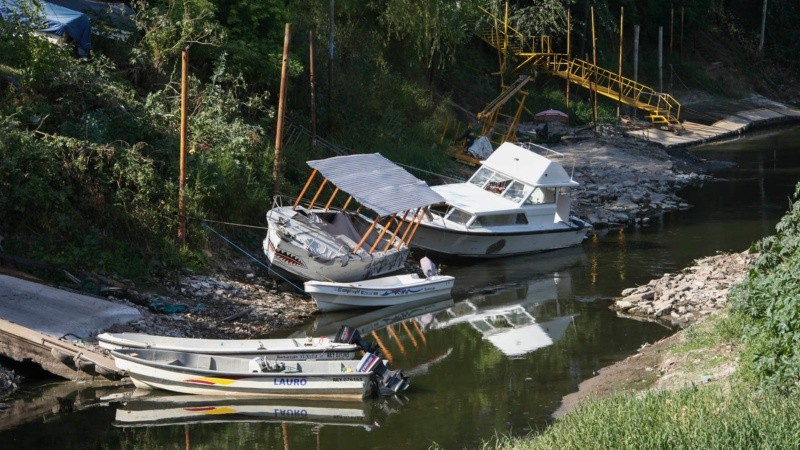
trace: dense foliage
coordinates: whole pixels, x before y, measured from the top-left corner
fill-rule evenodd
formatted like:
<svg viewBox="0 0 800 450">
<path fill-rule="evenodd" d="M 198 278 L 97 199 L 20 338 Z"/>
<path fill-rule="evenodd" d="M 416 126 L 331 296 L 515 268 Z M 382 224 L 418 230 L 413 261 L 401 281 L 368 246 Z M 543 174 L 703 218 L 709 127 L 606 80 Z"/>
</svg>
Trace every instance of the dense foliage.
<svg viewBox="0 0 800 450">
<path fill-rule="evenodd" d="M 777 225 L 775 234 L 760 241 L 754 249 L 761 253 L 745 280 L 732 293 L 735 312 L 746 317 L 744 329 L 745 341 L 748 345 L 744 358 L 746 374 L 752 376 L 760 385 L 784 390 L 797 391 L 800 387 L 800 296 L 800 185 L 798 185 L 792 207 Z"/>
<path fill-rule="evenodd" d="M 90 61 L 73 60 L 68 49 L 51 46 L 14 22 L 2 22 L 0 33 L 0 225 L 2 251 L 71 267 L 134 276 L 193 261 L 207 240 L 197 218 L 261 225 L 271 197 L 275 115 L 280 79 L 285 23 L 292 23 L 287 104 L 289 150 L 284 152 L 282 192 L 293 194 L 307 174 L 305 160 L 331 155 L 300 132 L 299 125 L 352 152 L 380 152 L 399 162 L 440 173 L 450 164 L 443 149 L 449 141 L 442 131 L 467 120 L 461 111 L 478 111 L 499 93 L 496 52 L 473 36 L 484 16 L 481 7 L 502 17 L 506 3 L 500 0 L 431 1 L 423 0 L 369 0 L 362 2 L 207 0 L 131 0 L 137 30 L 124 42 L 93 38 L 94 56 Z M 619 6 L 625 6 L 626 22 L 643 24 L 642 47 L 652 46 L 658 25 L 666 25 L 673 9 L 665 2 L 546 0 L 510 1 L 509 21 L 527 34 L 552 34 L 563 52 L 565 44 L 566 6 L 571 9 L 573 55 L 590 51 L 590 9 L 597 17 L 598 57 L 602 64 L 615 64 Z M 181 51 L 186 47 L 190 56 L 187 208 L 191 218 L 188 247 L 182 248 L 175 242 Z M 709 8 L 720 13 L 715 23 L 736 24 L 746 8 L 735 2 L 704 2 L 684 1 L 686 38 L 707 26 Z M 539 75 L 528 96 L 528 111 L 565 107 L 563 82 Z M 574 89 L 570 107 L 575 124 L 592 121 L 589 98 L 584 90 Z M 614 120 L 614 103 L 601 101 L 600 120 Z M 752 20 L 741 20 L 740 39 L 752 39 Z M 652 64 L 642 64 L 642 77 L 652 76 Z M 626 37 L 626 55 L 630 55 L 630 37 Z M 312 68 L 315 73 L 312 106 Z"/>
</svg>

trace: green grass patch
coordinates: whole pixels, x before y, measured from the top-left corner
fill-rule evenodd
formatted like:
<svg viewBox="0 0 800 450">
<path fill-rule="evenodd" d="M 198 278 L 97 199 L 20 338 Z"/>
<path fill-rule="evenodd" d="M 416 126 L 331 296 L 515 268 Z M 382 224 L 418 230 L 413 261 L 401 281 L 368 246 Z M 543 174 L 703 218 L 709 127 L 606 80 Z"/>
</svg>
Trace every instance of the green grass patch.
<svg viewBox="0 0 800 450">
<path fill-rule="evenodd" d="M 502 437 L 484 447 L 509 450 L 534 449 L 663 449 L 792 448 L 800 439 L 800 398 L 783 396 L 776 392 L 758 392 L 740 385 L 728 393 L 717 387 L 688 388 L 679 391 L 651 393 L 641 396 L 630 394 L 583 403 L 578 409 L 543 432 L 522 438 Z"/>
</svg>

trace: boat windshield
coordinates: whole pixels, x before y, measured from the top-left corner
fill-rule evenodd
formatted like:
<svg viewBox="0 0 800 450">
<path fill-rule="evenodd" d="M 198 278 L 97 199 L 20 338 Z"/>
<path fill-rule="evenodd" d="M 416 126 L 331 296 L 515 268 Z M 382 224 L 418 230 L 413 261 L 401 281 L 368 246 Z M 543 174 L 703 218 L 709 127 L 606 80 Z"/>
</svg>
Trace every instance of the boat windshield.
<svg viewBox="0 0 800 450">
<path fill-rule="evenodd" d="M 530 196 L 527 197 L 524 203 L 526 205 L 535 205 L 542 204 L 555 203 L 556 199 L 556 188 L 540 187 L 535 187 Z"/>
<path fill-rule="evenodd" d="M 513 202 L 518 204 L 524 199 L 532 192 L 534 188 L 519 181 L 515 181 L 517 180 L 511 182 L 501 196 Z"/>
<path fill-rule="evenodd" d="M 460 209 L 453 207 L 450 211 L 446 219 L 457 224 L 465 225 L 473 216 L 469 213 Z"/>
</svg>

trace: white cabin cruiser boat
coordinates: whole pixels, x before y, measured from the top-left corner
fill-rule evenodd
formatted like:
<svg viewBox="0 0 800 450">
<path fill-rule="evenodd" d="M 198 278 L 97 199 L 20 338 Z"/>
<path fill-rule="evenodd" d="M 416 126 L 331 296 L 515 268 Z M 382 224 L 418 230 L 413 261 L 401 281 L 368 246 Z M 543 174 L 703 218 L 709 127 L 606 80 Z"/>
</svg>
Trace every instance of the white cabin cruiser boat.
<svg viewBox="0 0 800 450">
<path fill-rule="evenodd" d="M 434 207 L 422 218 L 412 246 L 431 252 L 445 255 L 480 258 L 491 258 L 537 252 L 573 246 L 581 243 L 591 227 L 589 223 L 570 215 L 570 189 L 578 185 L 559 163 L 507 141 L 491 154 L 467 182 L 432 186 L 433 190 L 445 199 L 447 205 Z"/>
<path fill-rule="evenodd" d="M 292 206 L 276 205 L 266 213 L 269 229 L 263 244 L 265 253 L 272 266 L 298 279 L 343 282 L 363 280 L 398 271 L 404 267 L 409 251 L 408 246 L 429 206 L 445 200 L 422 182 L 378 153 L 341 156 L 308 162 L 313 171 L 298 198 Z M 321 180 L 310 201 L 301 204 L 317 174 L 321 174 Z"/>
</svg>

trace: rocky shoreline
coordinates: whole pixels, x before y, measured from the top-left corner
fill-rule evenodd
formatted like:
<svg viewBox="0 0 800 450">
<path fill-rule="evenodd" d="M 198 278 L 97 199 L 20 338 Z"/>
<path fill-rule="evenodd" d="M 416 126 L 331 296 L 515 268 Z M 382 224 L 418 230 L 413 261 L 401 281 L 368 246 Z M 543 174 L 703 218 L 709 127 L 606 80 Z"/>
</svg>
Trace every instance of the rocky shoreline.
<svg viewBox="0 0 800 450">
<path fill-rule="evenodd" d="M 736 349 L 728 344 L 716 345 L 710 348 L 683 351 L 676 354 L 671 351 L 672 347 L 679 346 L 686 341 L 686 329 L 681 329 L 676 333 L 655 343 L 642 345 L 638 352 L 617 363 L 601 368 L 595 376 L 580 383 L 578 390 L 564 397 L 559 408 L 553 415 L 557 418 L 562 417 L 586 399 L 606 396 L 631 390 L 638 391 L 647 390 L 674 389 L 706 383 L 725 383 L 737 367 Z M 626 289 L 611 307 L 623 316 L 659 322 L 681 327 L 696 326 L 703 327 L 708 325 L 706 318 L 722 313 L 731 287 L 740 282 L 746 276 L 751 263 L 759 256 L 745 251 L 740 253 L 723 253 L 696 260 L 693 265 L 676 274 L 667 274 L 642 286 Z M 699 361 L 709 361 L 713 357 L 715 364 L 701 365 Z"/>
<path fill-rule="evenodd" d="M 676 274 L 667 274 L 644 285 L 624 290 L 621 297 L 610 307 L 621 315 L 660 321 L 673 326 L 685 327 L 725 307 L 730 287 L 741 281 L 745 276 L 752 262 L 756 259 L 757 255 L 746 251 L 741 253 L 724 253 L 696 260 L 695 264 Z"/>
</svg>

